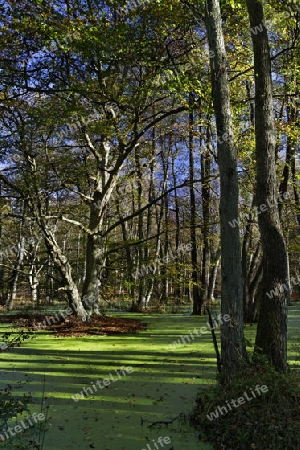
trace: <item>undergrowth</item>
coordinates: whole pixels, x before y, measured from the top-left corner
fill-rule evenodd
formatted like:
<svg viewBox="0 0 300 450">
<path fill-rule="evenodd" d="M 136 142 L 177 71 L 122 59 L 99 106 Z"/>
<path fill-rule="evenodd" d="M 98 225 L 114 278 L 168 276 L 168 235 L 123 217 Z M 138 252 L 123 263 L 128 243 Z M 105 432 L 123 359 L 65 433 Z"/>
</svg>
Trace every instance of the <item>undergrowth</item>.
<svg viewBox="0 0 300 450">
<path fill-rule="evenodd" d="M 16 332 L 12 331 L 4 332 L 1 336 L 0 351 L 4 351 L 10 348 L 15 347 L 20 347 L 21 345 L 25 340 L 32 339 L 36 336 L 35 335 L 32 331 L 27 331 L 21 330 Z"/>
<path fill-rule="evenodd" d="M 32 420 L 32 427 L 27 419 L 31 417 L 31 411 L 30 406 L 32 399 L 30 394 L 16 395 L 14 390 L 23 386 L 20 381 L 18 386 L 7 385 L 4 389 L 0 390 L 0 448 L 7 450 L 28 450 L 30 449 L 43 450 L 45 435 L 47 431 L 47 424 L 49 420 L 48 415 L 48 406 L 44 407 L 44 392 L 45 380 L 44 378 L 40 412 L 44 415 L 44 420 L 39 422 Z"/>
<path fill-rule="evenodd" d="M 277 373 L 265 363 L 251 366 L 231 379 L 230 383 L 226 385 L 219 384 L 210 390 L 201 391 L 196 402 L 196 407 L 191 419 L 192 423 L 197 429 L 201 440 L 211 442 L 215 449 L 222 450 L 300 450 L 300 385 L 299 372 L 291 370 L 288 374 Z M 254 389 L 258 386 L 267 386 L 267 392 L 258 395 Z M 246 401 L 239 405 L 236 400 L 242 396 Z M 235 400 L 236 407 L 230 401 Z M 215 415 L 211 416 L 212 411 Z"/>
</svg>

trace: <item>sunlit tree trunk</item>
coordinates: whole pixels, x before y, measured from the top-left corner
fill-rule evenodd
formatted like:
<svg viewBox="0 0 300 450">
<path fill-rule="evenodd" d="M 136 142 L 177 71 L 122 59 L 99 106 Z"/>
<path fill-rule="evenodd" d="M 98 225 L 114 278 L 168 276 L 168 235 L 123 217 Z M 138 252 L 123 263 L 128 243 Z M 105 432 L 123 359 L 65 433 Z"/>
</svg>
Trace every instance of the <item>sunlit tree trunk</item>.
<svg viewBox="0 0 300 450">
<path fill-rule="evenodd" d="M 38 268 L 37 252 L 39 244 L 39 241 L 32 238 L 29 239 L 28 258 L 29 271 L 28 274 L 28 279 L 31 292 L 31 299 L 34 305 L 38 305 L 39 303 L 38 287 L 40 283 L 39 282 L 39 273 L 43 267 Z"/>
<path fill-rule="evenodd" d="M 8 296 L 6 305 L 8 309 L 13 309 L 15 301 L 17 294 L 17 289 L 20 272 L 22 268 L 25 254 L 25 243 L 26 241 L 24 233 L 24 229 L 26 217 L 27 209 L 27 204 L 24 200 L 22 210 L 22 217 L 20 225 L 18 248 L 17 258 L 15 265 L 8 283 Z"/>
<path fill-rule="evenodd" d="M 208 302 L 214 300 L 214 292 L 216 284 L 217 277 L 218 271 L 221 255 L 221 251 L 220 246 L 211 260 L 211 264 L 209 280 L 208 295 Z"/>
</svg>

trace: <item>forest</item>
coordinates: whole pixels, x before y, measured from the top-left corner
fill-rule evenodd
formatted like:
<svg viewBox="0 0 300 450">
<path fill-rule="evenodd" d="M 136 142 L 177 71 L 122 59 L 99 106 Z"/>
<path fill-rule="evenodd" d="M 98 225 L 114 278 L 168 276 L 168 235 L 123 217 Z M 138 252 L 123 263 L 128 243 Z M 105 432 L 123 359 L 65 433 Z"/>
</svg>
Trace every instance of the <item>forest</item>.
<svg viewBox="0 0 300 450">
<path fill-rule="evenodd" d="M 164 328 L 164 320 L 172 328 L 172 316 L 183 345 L 201 345 L 184 341 L 183 336 L 201 337 L 202 332 L 192 334 L 184 318 L 189 317 L 195 327 L 208 321 L 217 381 L 214 401 L 205 393 L 198 398 L 193 421 L 207 431 L 203 440 L 213 443 L 217 449 L 298 449 L 296 427 L 300 409 L 299 382 L 288 378 L 291 334 L 295 352 L 300 354 L 299 321 L 288 334 L 290 317 L 299 314 L 300 286 L 300 149 L 299 145 L 300 105 L 300 50 L 299 45 L 300 3 L 295 1 L 269 0 L 121 0 L 0 0 L 0 322 L 6 323 L 8 316 L 33 311 L 28 335 L 22 330 L 17 343 L 27 348 L 31 331 L 41 337 L 47 327 L 58 322 L 68 323 L 70 316 L 78 328 L 88 333 L 109 317 L 113 321 L 110 326 L 126 330 L 148 335 L 143 323 Z M 270 393 L 274 385 L 279 404 L 287 403 L 286 409 L 296 411 L 283 425 L 278 410 L 265 427 L 275 422 L 287 432 L 271 443 L 256 429 L 247 440 L 232 441 L 232 435 L 214 436 L 218 422 L 200 418 L 204 404 L 217 407 L 238 396 L 237 386 L 260 385 L 263 400 L 267 378 Z M 0 347 L 2 351 L 16 347 L 6 334 Z M 170 336 L 169 348 L 175 352 L 182 344 Z M 241 426 L 254 418 L 240 416 Z M 253 434 L 262 436 L 255 447 Z M 237 377 L 246 372 L 243 382 Z"/>
</svg>

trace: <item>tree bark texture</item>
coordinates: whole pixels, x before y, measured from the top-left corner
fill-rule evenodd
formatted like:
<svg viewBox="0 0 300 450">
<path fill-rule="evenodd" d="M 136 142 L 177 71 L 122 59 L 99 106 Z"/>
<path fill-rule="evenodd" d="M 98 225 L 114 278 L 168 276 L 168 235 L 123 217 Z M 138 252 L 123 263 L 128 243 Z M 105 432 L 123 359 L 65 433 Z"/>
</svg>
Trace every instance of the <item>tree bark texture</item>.
<svg viewBox="0 0 300 450">
<path fill-rule="evenodd" d="M 243 285 L 239 228 L 238 226 L 234 228 L 230 226 L 229 221 L 238 217 L 238 207 L 239 197 L 237 167 L 237 151 L 234 146 L 229 87 L 227 73 L 225 44 L 223 39 L 220 5 L 218 0 L 206 0 L 206 23 L 210 52 L 214 57 L 210 57 L 213 101 L 216 120 L 218 139 L 218 161 L 220 173 L 220 181 L 221 185 L 220 200 L 221 248 L 221 278 L 222 282 L 221 293 L 221 315 L 230 315 L 230 322 L 224 323 L 221 329 L 221 347 L 222 369 L 225 381 L 229 381 L 231 375 L 242 367 L 246 356 L 244 337 L 243 312 Z"/>
<path fill-rule="evenodd" d="M 252 34 L 254 57 L 255 91 L 255 119 L 257 178 L 257 205 L 268 205 L 266 211 L 260 213 L 258 217 L 263 253 L 263 276 L 259 317 L 256 340 L 257 351 L 262 351 L 268 358 L 277 370 L 285 370 L 287 357 L 287 305 L 289 298 L 289 286 L 286 248 L 280 224 L 277 200 L 277 187 L 275 157 L 275 139 L 274 116 L 272 92 L 271 64 L 267 30 L 264 25 L 261 32 Z M 263 4 L 257 0 L 247 0 L 247 4 L 250 21 L 250 25 L 253 29 L 257 26 L 265 23 L 264 19 Z"/>
</svg>

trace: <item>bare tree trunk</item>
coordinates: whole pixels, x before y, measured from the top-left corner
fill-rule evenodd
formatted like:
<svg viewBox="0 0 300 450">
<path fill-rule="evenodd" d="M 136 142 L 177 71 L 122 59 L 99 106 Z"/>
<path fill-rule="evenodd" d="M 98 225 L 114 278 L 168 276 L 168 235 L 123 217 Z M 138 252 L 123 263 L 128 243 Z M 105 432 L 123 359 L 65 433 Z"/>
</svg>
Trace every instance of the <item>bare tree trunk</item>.
<svg viewBox="0 0 300 450">
<path fill-rule="evenodd" d="M 221 328 L 221 338 L 222 370 L 225 381 L 229 381 L 231 375 L 242 367 L 246 358 L 246 353 L 244 337 L 243 312 L 243 286 L 239 230 L 238 226 L 234 228 L 229 225 L 229 221 L 238 217 L 238 207 L 239 197 L 237 167 L 237 151 L 234 147 L 229 87 L 227 73 L 226 54 L 222 28 L 220 5 L 218 0 L 206 0 L 206 22 L 210 52 L 215 56 L 210 58 L 213 97 L 218 137 L 218 161 L 220 173 L 221 190 L 220 197 L 221 249 L 221 274 L 222 278 L 221 309 L 222 316 L 229 315 L 230 321 L 223 324 Z"/>
<path fill-rule="evenodd" d="M 201 297 L 201 312 L 204 313 L 208 300 L 209 283 L 210 271 L 211 247 L 210 224 L 210 211 L 211 207 L 210 202 L 211 187 L 210 182 L 210 168 L 211 164 L 210 161 L 211 157 L 208 148 L 201 154 L 201 180 L 202 190 L 201 188 L 202 196 L 202 216 L 203 224 L 202 229 L 203 245 L 202 260 L 201 283 L 201 287 L 200 291 Z M 209 147 L 211 143 L 211 132 L 209 124 L 206 130 L 206 145 Z"/>
<path fill-rule="evenodd" d="M 153 210 L 150 208 L 147 209 L 147 213 L 144 217 L 144 212 L 140 213 L 138 217 L 138 239 L 146 241 L 146 244 L 143 244 L 138 247 L 138 255 L 137 274 L 146 271 L 144 275 L 136 279 L 138 288 L 138 298 L 137 303 L 133 303 L 132 308 L 141 311 L 148 307 L 150 301 L 153 293 L 156 280 L 160 271 L 158 262 L 160 258 L 161 248 L 161 244 L 160 233 L 162 220 L 164 213 L 164 208 L 165 202 L 163 198 L 161 203 L 156 205 L 156 228 L 155 258 L 151 260 L 151 253 L 149 250 L 149 244 L 153 226 Z M 155 168 L 156 143 L 155 134 L 155 129 L 154 127 L 152 141 L 152 151 L 150 165 L 150 175 L 147 199 L 149 204 L 155 196 L 154 176 Z M 143 198 L 143 174 L 141 165 L 140 154 L 136 150 L 135 157 L 136 173 L 138 178 L 137 197 L 137 211 L 141 210 Z M 167 175 L 164 170 L 164 176 L 162 194 L 163 195 L 167 186 Z"/>
<path fill-rule="evenodd" d="M 116 163 L 117 156 L 113 155 L 111 142 L 103 136 L 100 150 L 95 148 L 90 137 L 87 133 L 85 134 L 86 142 L 97 163 L 97 167 L 93 197 L 90 206 L 89 229 L 87 234 L 86 249 L 86 260 L 85 277 L 82 292 L 82 298 L 88 313 L 88 317 L 92 314 L 100 314 L 98 305 L 99 295 L 99 286 L 101 282 L 101 272 L 105 267 L 105 250 L 103 240 L 99 236 L 103 230 L 104 220 L 109 202 L 117 183 L 122 165 L 122 162 L 115 171 L 111 171 L 110 163 Z"/>
<path fill-rule="evenodd" d="M 54 300 L 54 291 L 53 272 L 53 264 L 52 259 L 50 254 L 48 254 L 47 261 L 47 266 L 46 285 L 46 299 L 48 304 L 52 304 L 53 300 Z"/>
<path fill-rule="evenodd" d="M 177 253 L 179 247 L 180 239 L 180 232 L 181 228 L 180 223 L 180 206 L 178 197 L 177 193 L 177 189 L 174 189 L 174 194 L 175 216 L 175 223 L 176 227 L 175 234 L 175 249 Z M 174 294 L 177 304 L 184 298 L 184 286 L 182 287 L 183 283 L 179 283 L 177 279 L 174 282 Z M 171 166 L 172 164 L 172 174 L 173 182 L 174 186 L 177 186 L 177 179 L 175 163 L 175 156 L 173 156 Z M 176 274 L 180 273 L 179 261 L 176 258 Z"/>
<path fill-rule="evenodd" d="M 36 265 L 34 264 L 32 264 L 29 271 L 29 278 L 28 276 L 31 293 L 31 299 L 33 303 L 35 306 L 39 304 L 38 290 L 39 282 L 37 275 L 36 269 Z"/>
<path fill-rule="evenodd" d="M 9 310 L 13 309 L 15 300 L 17 295 L 17 288 L 19 276 L 21 271 L 25 254 L 25 242 L 26 240 L 24 234 L 24 227 L 26 218 L 27 206 L 26 202 L 24 200 L 23 204 L 22 219 L 20 225 L 19 237 L 18 250 L 17 259 L 8 284 L 8 296 L 6 305 Z"/>
<path fill-rule="evenodd" d="M 127 292 L 128 296 L 133 302 L 134 298 L 134 287 L 133 283 L 134 279 L 133 277 L 134 273 L 134 268 L 132 252 L 130 245 L 126 245 L 125 250 L 126 260 L 126 264 L 125 279 L 129 281 L 129 285 L 127 287 Z M 129 242 L 128 229 L 128 223 L 124 221 L 121 222 L 122 235 L 124 243 Z M 119 199 L 117 197 L 117 209 L 120 219 L 121 217 Z M 122 289 L 123 291 L 123 285 L 120 290 Z M 118 190 L 117 193 L 118 195 Z"/>
<path fill-rule="evenodd" d="M 257 322 L 257 315 L 259 298 L 256 294 L 261 278 L 262 273 L 261 254 L 261 246 L 259 242 L 257 242 L 255 250 L 252 240 L 252 232 L 251 215 L 248 222 L 246 225 L 245 234 L 243 239 L 242 252 L 242 263 L 244 279 L 244 321 L 248 323 L 253 323 Z"/>
<path fill-rule="evenodd" d="M 270 52 L 267 31 L 264 26 L 261 32 L 252 35 L 254 54 L 255 87 L 256 91 L 255 98 L 255 122 L 256 144 L 257 174 L 257 199 L 258 205 L 266 205 L 266 210 L 260 213 L 258 219 L 263 251 L 263 267 L 262 294 L 256 340 L 256 350 L 260 349 L 268 358 L 277 370 L 286 371 L 287 353 L 287 305 L 289 298 L 289 286 L 286 249 L 280 223 L 277 199 L 277 187 L 275 157 L 275 137 Z M 247 0 L 247 4 L 251 27 L 253 28 L 265 23 L 262 2 L 258 0 Z"/>
<path fill-rule="evenodd" d="M 221 251 L 220 247 L 219 247 L 216 252 L 215 256 L 212 259 L 211 265 L 212 265 L 209 279 L 208 296 L 208 302 L 214 300 L 214 293 L 218 271 L 221 255 Z"/>
<path fill-rule="evenodd" d="M 279 187 L 279 194 L 283 195 L 288 193 L 288 186 L 291 173 L 292 175 L 292 179 L 294 174 L 293 170 L 293 166 L 295 169 L 295 156 L 297 145 L 297 141 L 294 136 L 290 136 L 288 133 L 287 137 L 286 154 L 286 159 L 284 167 L 282 176 L 282 180 Z M 292 102 L 287 106 L 286 110 L 287 114 L 287 122 L 293 122 L 297 121 L 297 110 Z M 288 279 L 289 281 L 290 296 L 288 300 L 288 306 L 292 305 L 291 304 L 292 287 L 290 281 L 290 270 L 289 255 L 287 254 Z M 279 214 L 282 225 L 283 223 L 283 202 L 278 202 L 279 210 Z M 288 237 L 286 237 L 286 245 L 288 248 Z M 297 215 L 296 217 L 296 224 L 297 222 Z"/>
<path fill-rule="evenodd" d="M 0 305 L 4 305 L 5 301 L 4 290 L 4 276 L 5 272 L 3 264 L 3 260 L 2 239 L 2 212 L 0 209 Z M 0 182 L 0 195 L 2 195 L 2 187 Z"/>
<path fill-rule="evenodd" d="M 73 311 L 82 321 L 86 321 L 87 317 L 87 313 L 82 303 L 78 290 L 77 286 L 73 279 L 72 273 L 72 269 L 68 261 L 57 244 L 55 239 L 52 233 L 49 229 L 45 228 L 43 232 L 45 240 L 45 243 L 50 253 L 55 264 L 56 264 L 59 271 L 65 284 L 64 289 L 68 297 L 69 304 Z"/>
<path fill-rule="evenodd" d="M 194 116 L 193 107 L 194 99 L 192 94 L 190 92 L 189 97 L 189 104 L 190 108 L 189 117 L 189 158 L 190 198 L 190 225 L 191 253 L 192 272 L 191 277 L 192 289 L 193 311 L 193 315 L 201 315 L 202 310 L 201 305 L 201 301 L 199 281 L 198 272 L 199 271 L 198 264 L 197 243 L 197 239 L 196 228 L 197 222 L 196 201 L 194 185 Z"/>
<path fill-rule="evenodd" d="M 67 258 L 63 253 L 56 240 L 54 234 L 44 219 L 44 217 L 40 209 L 41 202 L 35 203 L 36 199 L 30 198 L 30 205 L 34 216 L 39 226 L 43 236 L 47 250 L 58 270 L 62 278 L 64 284 L 63 289 L 67 294 L 69 306 L 73 311 L 75 315 L 83 321 L 87 320 L 87 313 L 82 303 L 77 286 L 73 278 L 71 266 Z"/>
<path fill-rule="evenodd" d="M 39 281 L 38 274 L 42 269 L 42 265 L 38 270 L 37 265 L 38 261 L 37 260 L 37 252 L 39 244 L 39 241 L 32 238 L 31 237 L 29 241 L 28 258 L 29 270 L 28 279 L 31 292 L 31 299 L 34 305 L 39 305 L 39 300 L 38 291 Z"/>
<path fill-rule="evenodd" d="M 243 293 L 244 297 L 243 301 L 244 305 L 244 322 L 251 323 L 257 322 L 259 301 L 258 288 L 261 280 L 262 268 L 260 255 L 261 251 L 261 247 L 259 241 L 256 245 L 255 252 L 253 248 L 253 218 L 251 212 L 247 219 L 242 247 L 242 266 L 244 281 L 244 291 Z M 246 85 L 247 98 L 249 105 L 249 113 L 251 126 L 254 126 L 255 122 L 255 112 L 254 101 L 252 100 L 253 94 L 252 82 L 247 80 Z M 254 194 L 251 209 L 255 207 L 257 202 L 255 192 Z"/>
<path fill-rule="evenodd" d="M 15 300 L 17 295 L 17 288 L 20 272 L 23 262 L 24 258 L 25 246 L 25 237 L 21 235 L 19 242 L 18 247 L 18 252 L 16 264 L 12 272 L 12 274 L 8 284 L 8 294 L 7 303 L 6 305 L 9 310 L 13 309 Z"/>
<path fill-rule="evenodd" d="M 148 277 L 147 276 L 138 279 L 138 294 L 137 309 L 140 311 L 147 307 L 147 293 L 146 293 Z M 135 152 L 135 159 L 136 173 L 138 178 L 137 193 L 137 206 L 138 210 L 141 210 L 142 204 L 142 176 L 141 165 L 139 155 L 137 149 Z M 138 249 L 138 261 L 140 265 L 147 264 L 149 256 L 149 250 L 147 244 L 146 246 L 142 244 Z M 138 217 L 138 239 L 142 241 L 146 237 L 144 231 L 144 215 L 142 212 Z"/>
<path fill-rule="evenodd" d="M 94 313 L 99 314 L 98 304 L 99 294 L 99 262 L 101 258 L 98 254 L 102 251 L 98 236 L 93 233 L 87 235 L 86 250 L 86 264 L 85 277 L 82 290 L 82 299 L 88 299 L 85 304 L 85 308 L 88 312 L 88 317 Z M 94 230 L 98 225 L 100 208 L 99 210 L 100 193 L 95 192 L 93 201 L 90 205 L 90 211 L 89 230 Z"/>
<path fill-rule="evenodd" d="M 165 235 L 165 239 L 164 243 L 162 247 L 162 257 L 168 257 L 170 245 L 169 244 L 169 197 L 167 194 L 162 201 L 163 213 L 164 219 Z M 163 264 L 160 268 L 161 281 L 160 282 L 162 287 L 161 292 L 161 296 L 160 303 L 163 304 L 167 303 L 168 299 L 169 289 L 168 264 Z M 169 166 L 169 151 L 167 157 L 167 158 L 162 153 L 162 163 L 164 175 L 164 189 L 166 189 L 168 180 Z M 172 137 L 170 134 L 168 148 L 171 149 L 172 147 Z"/>
</svg>

